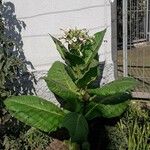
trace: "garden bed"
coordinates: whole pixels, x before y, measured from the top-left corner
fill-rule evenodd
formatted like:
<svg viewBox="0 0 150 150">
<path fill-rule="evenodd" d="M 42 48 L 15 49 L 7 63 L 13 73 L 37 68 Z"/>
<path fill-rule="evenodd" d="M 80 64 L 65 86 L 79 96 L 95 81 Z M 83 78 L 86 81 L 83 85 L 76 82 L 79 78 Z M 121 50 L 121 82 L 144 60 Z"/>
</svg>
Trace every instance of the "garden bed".
<svg viewBox="0 0 150 150">
<path fill-rule="evenodd" d="M 91 143 L 91 150 L 125 150 L 127 149 L 132 150 L 139 146 L 139 150 L 149 150 L 150 146 L 150 106 L 149 108 L 150 102 L 140 101 L 135 101 L 131 102 L 130 106 L 127 112 L 124 113 L 121 117 L 112 119 L 101 119 L 97 118 L 90 122 L 90 131 L 89 140 Z M 4 139 L 0 138 L 0 145 L 4 145 L 0 149 L 8 150 L 25 150 L 29 149 L 34 150 L 70 150 L 68 144 L 68 143 L 54 139 L 49 135 L 40 131 L 31 128 L 19 123 L 15 124 L 16 120 L 13 120 L 14 124 L 13 127 L 11 123 L 11 130 L 7 130 L 4 136 L 3 134 Z M 52 135 L 56 137 L 62 140 L 68 140 L 67 134 L 60 131 Z M 145 149 L 142 148 L 145 146 Z M 8 127 L 10 127 L 10 123 L 9 125 Z M 138 138 L 141 137 L 141 139 Z M 6 131 L 6 126 L 5 129 Z"/>
</svg>

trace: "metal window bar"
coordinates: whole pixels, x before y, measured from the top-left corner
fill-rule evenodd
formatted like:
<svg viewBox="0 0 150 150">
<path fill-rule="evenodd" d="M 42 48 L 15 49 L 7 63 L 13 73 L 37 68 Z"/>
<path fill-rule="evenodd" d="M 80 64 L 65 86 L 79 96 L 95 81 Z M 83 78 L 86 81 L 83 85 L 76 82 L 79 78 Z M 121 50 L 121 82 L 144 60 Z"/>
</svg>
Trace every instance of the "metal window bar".
<svg viewBox="0 0 150 150">
<path fill-rule="evenodd" d="M 120 74 L 118 75 L 129 76 L 127 75 L 132 76 L 140 83 L 138 87 L 136 88 L 134 93 L 134 97 L 139 98 L 148 98 L 150 99 L 150 87 L 150 63 L 149 59 L 150 53 L 150 45 L 147 45 L 147 41 L 150 41 L 150 0 L 131 0 L 125 1 L 127 0 L 122 0 L 122 10 L 123 8 L 122 14 L 118 13 L 118 15 L 122 15 L 122 28 L 123 33 L 122 36 L 123 40 L 122 41 L 123 45 L 123 49 L 122 51 L 120 46 L 119 48 L 118 55 L 119 60 L 118 61 L 118 69 Z M 121 21 L 119 20 L 121 17 L 118 17 L 118 27 L 120 27 L 121 25 Z M 118 35 L 120 36 L 118 41 L 121 41 L 121 31 Z M 118 1 L 118 3 L 121 4 L 119 0 Z M 120 10 L 120 8 L 117 9 Z M 117 29 L 120 30 L 120 28 Z"/>
<path fill-rule="evenodd" d="M 128 10 L 127 12 L 128 8 L 128 0 L 124 0 L 123 3 L 123 76 L 126 77 L 128 76 L 128 62 L 127 49 L 128 45 L 127 47 L 128 39 L 128 30 L 127 32 L 128 28 L 127 26 L 128 26 L 127 22 L 128 18 Z"/>
</svg>

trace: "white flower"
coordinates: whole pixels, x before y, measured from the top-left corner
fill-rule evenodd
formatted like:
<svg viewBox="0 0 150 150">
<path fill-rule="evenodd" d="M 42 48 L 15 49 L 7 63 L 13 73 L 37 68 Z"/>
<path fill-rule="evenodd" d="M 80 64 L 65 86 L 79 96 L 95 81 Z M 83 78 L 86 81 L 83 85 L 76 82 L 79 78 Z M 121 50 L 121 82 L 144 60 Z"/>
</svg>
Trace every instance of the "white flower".
<svg viewBox="0 0 150 150">
<path fill-rule="evenodd" d="M 72 43 L 71 39 L 70 41 L 67 42 L 71 45 Z"/>
<path fill-rule="evenodd" d="M 67 37 L 66 33 L 64 36 L 63 34 L 63 38 L 66 39 Z"/>
<path fill-rule="evenodd" d="M 79 40 L 82 41 L 85 39 L 81 37 L 80 38 L 79 36 Z"/>
<path fill-rule="evenodd" d="M 77 38 L 75 37 L 73 37 L 72 40 L 73 42 L 77 42 Z"/>
</svg>

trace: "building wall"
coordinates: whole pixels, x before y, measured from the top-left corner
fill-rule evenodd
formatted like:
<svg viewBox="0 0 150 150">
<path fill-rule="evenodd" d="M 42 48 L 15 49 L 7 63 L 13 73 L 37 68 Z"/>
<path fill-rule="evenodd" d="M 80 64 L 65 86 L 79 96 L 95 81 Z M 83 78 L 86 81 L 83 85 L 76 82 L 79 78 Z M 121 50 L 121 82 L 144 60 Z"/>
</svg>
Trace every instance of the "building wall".
<svg viewBox="0 0 150 150">
<path fill-rule="evenodd" d="M 100 57 L 100 61 L 105 61 L 105 65 L 103 77 L 101 84 L 106 83 L 114 79 L 114 67 L 112 57 L 112 44 L 111 31 L 112 33 L 111 24 L 111 5 L 110 0 L 66 0 L 61 1 L 59 0 L 42 0 L 44 1 L 38 0 L 3 0 L 4 3 L 10 2 L 15 5 L 14 13 L 16 18 L 24 22 L 25 28 L 20 31 L 23 44 L 22 47 L 26 59 L 33 65 L 34 69 L 29 64 L 28 67 L 35 75 L 39 83 L 36 86 L 38 93 L 42 94 L 46 88 L 45 84 L 40 77 L 46 74 L 47 71 L 52 64 L 56 60 L 61 60 L 59 55 L 52 40 L 48 34 L 49 33 L 58 38 L 61 34 L 60 28 L 64 29 L 71 28 L 86 28 L 89 30 L 90 34 L 94 34 L 96 32 L 107 28 L 107 32 L 105 36 L 103 44 L 99 51 Z M 51 96 L 48 94 L 46 94 L 47 96 Z"/>
</svg>

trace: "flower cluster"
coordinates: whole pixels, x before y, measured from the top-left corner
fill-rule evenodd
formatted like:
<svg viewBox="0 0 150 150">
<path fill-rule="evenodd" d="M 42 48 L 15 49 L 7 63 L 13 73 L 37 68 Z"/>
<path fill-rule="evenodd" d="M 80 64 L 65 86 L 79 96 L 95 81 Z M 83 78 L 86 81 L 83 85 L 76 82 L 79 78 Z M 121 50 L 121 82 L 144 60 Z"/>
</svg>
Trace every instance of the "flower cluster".
<svg viewBox="0 0 150 150">
<path fill-rule="evenodd" d="M 63 40 L 67 43 L 67 46 L 68 50 L 72 53 L 81 56 L 79 57 L 83 57 L 84 53 L 85 50 L 90 49 L 94 42 L 94 37 L 89 36 L 88 31 L 85 29 L 80 29 L 74 28 L 76 29 L 63 30 L 64 34 L 63 36 L 58 39 Z"/>
</svg>

